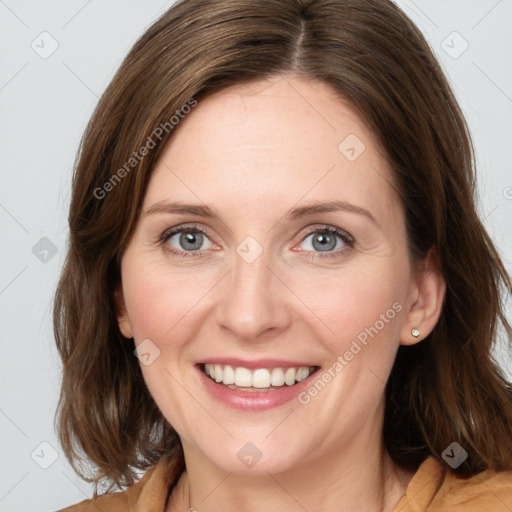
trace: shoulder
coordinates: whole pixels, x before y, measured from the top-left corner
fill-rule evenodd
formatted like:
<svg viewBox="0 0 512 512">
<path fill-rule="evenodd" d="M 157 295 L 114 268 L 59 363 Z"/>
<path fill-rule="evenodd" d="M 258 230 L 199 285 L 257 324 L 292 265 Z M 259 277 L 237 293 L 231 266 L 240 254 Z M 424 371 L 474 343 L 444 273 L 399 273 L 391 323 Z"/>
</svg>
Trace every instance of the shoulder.
<svg viewBox="0 0 512 512">
<path fill-rule="evenodd" d="M 125 512 L 134 508 L 148 512 L 159 512 L 164 509 L 169 493 L 176 484 L 182 471 L 180 461 L 173 457 L 163 457 L 156 465 L 147 470 L 143 477 L 137 482 L 124 491 L 113 493 L 107 493 L 57 511 L 61 512 L 99 512 Z"/>
<path fill-rule="evenodd" d="M 395 510 L 402 512 L 499 512 L 512 510 L 512 471 L 499 472 L 488 470 L 467 478 L 458 476 L 445 464 L 432 457 L 428 457 L 422 464 L 408 485 L 406 493 Z"/>
<path fill-rule="evenodd" d="M 440 499 L 446 501 L 454 508 L 470 512 L 474 511 L 507 511 L 512 509 L 512 471 L 497 472 L 492 470 L 488 470 L 468 478 L 462 478 L 457 476 L 451 472 L 447 472 L 447 476 L 445 481 L 446 495 L 445 499 L 441 493 Z"/>
<path fill-rule="evenodd" d="M 155 471 L 155 467 L 146 472 L 142 478 L 137 482 L 124 491 L 100 495 L 91 499 L 87 499 L 81 502 L 57 511 L 60 512 L 98 512 L 98 510 L 106 512 L 125 512 L 130 504 L 136 503 L 148 481 L 151 479 Z"/>
</svg>

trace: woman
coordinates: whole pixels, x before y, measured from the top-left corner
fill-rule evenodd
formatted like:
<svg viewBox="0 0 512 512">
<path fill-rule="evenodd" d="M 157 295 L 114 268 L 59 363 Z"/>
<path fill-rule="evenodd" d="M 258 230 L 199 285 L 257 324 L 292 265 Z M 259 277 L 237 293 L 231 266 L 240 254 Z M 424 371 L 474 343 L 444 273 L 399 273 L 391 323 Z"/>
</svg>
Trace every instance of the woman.
<svg viewBox="0 0 512 512">
<path fill-rule="evenodd" d="M 91 461 L 96 471 L 83 478 L 129 488 L 121 493 L 107 493 L 64 510 L 71 511 L 279 510 L 362 511 L 500 511 L 512 508 L 512 389 L 490 355 L 500 321 L 510 334 L 499 292 L 512 290 L 511 280 L 474 210 L 473 152 L 468 128 L 444 76 L 421 33 L 392 2 L 380 0 L 185 0 L 172 7 L 136 43 L 102 98 L 84 136 L 73 182 L 69 253 L 55 299 L 55 338 L 64 364 L 59 416 L 60 440 L 71 464 Z M 137 470 L 148 471 L 136 484 Z"/>
</svg>

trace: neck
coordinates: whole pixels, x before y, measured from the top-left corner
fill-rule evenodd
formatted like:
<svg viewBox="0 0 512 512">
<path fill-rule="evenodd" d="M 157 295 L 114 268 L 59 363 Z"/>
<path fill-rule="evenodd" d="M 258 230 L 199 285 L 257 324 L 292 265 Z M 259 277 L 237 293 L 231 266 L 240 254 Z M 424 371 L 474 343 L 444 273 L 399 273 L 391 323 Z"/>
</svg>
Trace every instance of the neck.
<svg viewBox="0 0 512 512">
<path fill-rule="evenodd" d="M 275 474 L 268 472 L 258 475 L 249 475 L 229 473 L 201 459 L 193 448 L 184 443 L 186 464 L 188 469 L 184 486 L 188 508 L 213 512 L 250 512 L 264 510 L 279 510 L 283 512 L 295 512 L 299 510 L 321 510 L 325 512 L 391 512 L 405 492 L 408 483 L 412 476 L 396 467 L 385 449 L 381 436 L 375 436 L 369 427 L 367 432 L 360 432 L 358 436 L 345 443 L 340 443 L 336 449 L 285 471 Z"/>
</svg>

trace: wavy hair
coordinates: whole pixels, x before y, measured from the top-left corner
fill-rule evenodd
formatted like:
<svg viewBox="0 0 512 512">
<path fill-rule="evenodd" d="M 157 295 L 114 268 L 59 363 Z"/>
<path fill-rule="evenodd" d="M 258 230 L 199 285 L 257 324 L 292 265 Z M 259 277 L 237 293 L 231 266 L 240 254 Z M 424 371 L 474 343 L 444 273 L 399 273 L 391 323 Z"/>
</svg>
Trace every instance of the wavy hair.
<svg viewBox="0 0 512 512">
<path fill-rule="evenodd" d="M 101 98 L 81 140 L 74 171 L 69 216 L 69 247 L 54 301 L 54 332 L 63 367 L 62 385 L 55 423 L 66 457 L 83 479 L 97 483 L 104 479 L 120 487 L 134 483 L 138 470 L 148 469 L 166 454 L 182 457 L 179 437 L 163 416 L 147 390 L 133 345 L 123 338 L 117 324 L 114 291 L 120 282 L 120 261 L 139 214 L 150 173 L 173 129 L 165 129 L 153 148 L 141 154 L 157 127 L 169 125 L 169 119 L 189 105 L 223 88 L 279 75 L 293 75 L 326 83 L 358 113 L 376 137 L 389 166 L 405 212 L 410 260 L 419 263 L 434 246 L 447 288 L 442 313 L 431 335 L 413 347 L 400 346 L 387 386 L 384 432 L 385 446 L 396 465 L 415 470 L 428 454 L 440 459 L 443 450 L 456 440 L 470 456 L 455 472 L 465 476 L 487 469 L 512 470 L 512 388 L 492 355 L 501 324 L 510 336 L 512 330 L 505 317 L 502 292 L 512 292 L 511 280 L 476 211 L 474 152 L 469 130 L 449 84 L 421 32 L 392 1 L 384 0 L 181 0 L 164 13 L 135 43 Z M 90 462 L 95 470 L 87 475 L 81 464 Z"/>
</svg>

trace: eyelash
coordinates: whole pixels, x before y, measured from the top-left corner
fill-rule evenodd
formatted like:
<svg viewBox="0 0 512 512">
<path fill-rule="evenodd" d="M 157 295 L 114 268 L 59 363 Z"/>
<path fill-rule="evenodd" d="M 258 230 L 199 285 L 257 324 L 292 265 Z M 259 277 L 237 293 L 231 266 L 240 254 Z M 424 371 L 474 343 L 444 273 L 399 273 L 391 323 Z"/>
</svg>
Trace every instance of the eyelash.
<svg viewBox="0 0 512 512">
<path fill-rule="evenodd" d="M 327 258 L 340 256 L 341 254 L 354 247 L 355 241 L 353 237 L 349 233 L 334 226 L 322 225 L 311 227 L 303 236 L 301 243 L 312 234 L 322 233 L 323 234 L 333 234 L 339 237 L 346 246 L 335 251 L 327 251 L 323 252 L 319 251 L 315 251 L 299 250 L 299 252 L 306 253 L 305 256 L 309 259 Z"/>
<path fill-rule="evenodd" d="M 163 232 L 158 242 L 163 246 L 165 252 L 170 253 L 177 257 L 184 258 L 195 258 L 203 256 L 203 251 L 179 251 L 167 245 L 164 245 L 172 236 L 178 233 L 187 232 L 197 232 L 202 234 L 208 236 L 208 232 L 205 230 L 194 224 L 189 225 L 183 225 L 173 228 L 167 230 Z"/>
<path fill-rule="evenodd" d="M 355 242 L 354 238 L 348 233 L 334 226 L 323 225 L 321 226 L 314 226 L 305 233 L 301 242 L 303 242 L 309 235 L 317 233 L 330 234 L 337 235 L 347 247 L 333 251 L 325 251 L 327 252 L 300 250 L 298 252 L 307 253 L 305 257 L 311 259 L 335 257 L 348 249 L 354 246 Z M 178 233 L 189 232 L 196 232 L 208 236 L 208 231 L 195 224 L 178 226 L 167 230 L 163 232 L 158 241 L 163 247 L 165 251 L 181 258 L 195 258 L 203 256 L 203 251 L 178 251 L 165 244 L 172 236 Z"/>
</svg>

